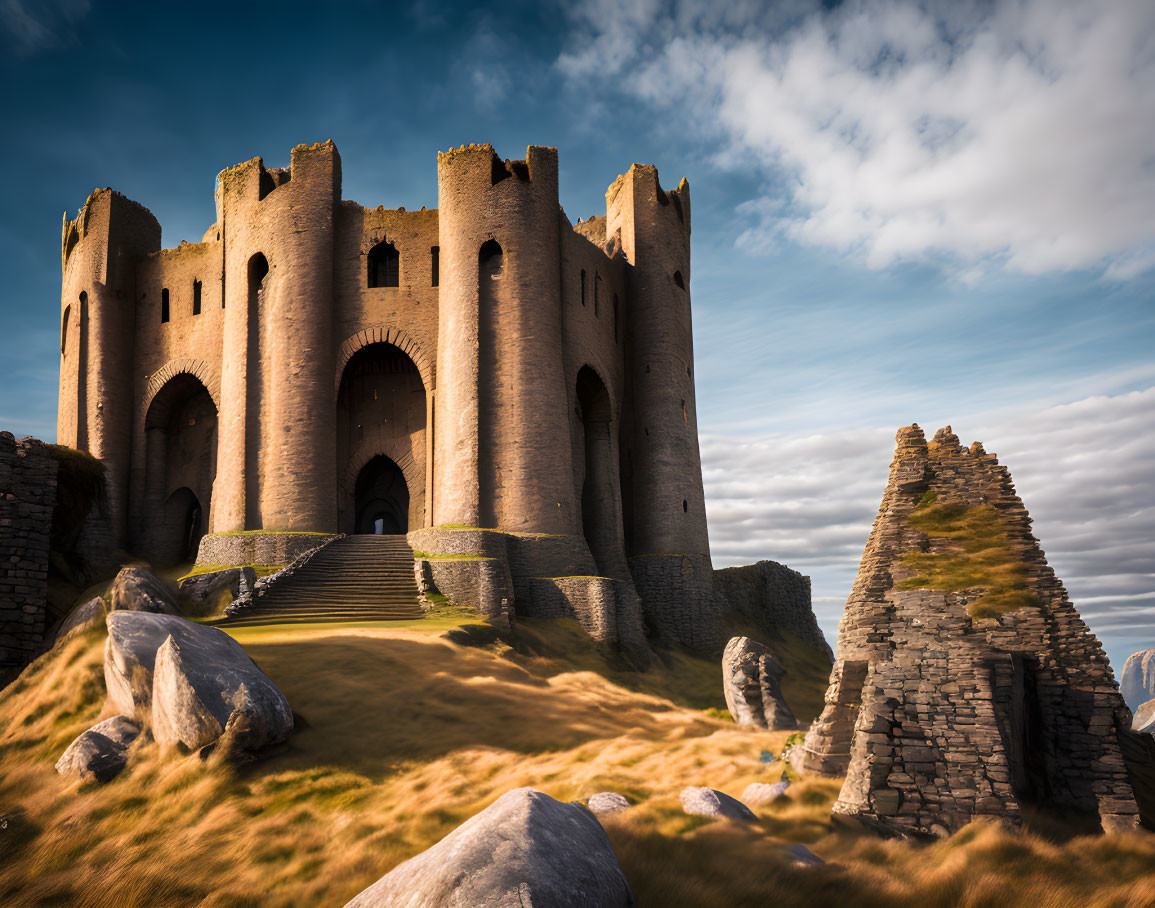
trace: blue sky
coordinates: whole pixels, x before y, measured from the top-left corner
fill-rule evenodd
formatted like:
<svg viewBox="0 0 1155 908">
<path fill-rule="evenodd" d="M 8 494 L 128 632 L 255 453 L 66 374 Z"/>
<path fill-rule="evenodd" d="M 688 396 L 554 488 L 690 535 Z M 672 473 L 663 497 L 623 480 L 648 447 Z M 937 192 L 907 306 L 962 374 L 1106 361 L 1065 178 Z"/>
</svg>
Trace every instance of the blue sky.
<svg viewBox="0 0 1155 908">
<path fill-rule="evenodd" d="M 817 611 L 831 639 L 882 491 L 896 427 L 917 421 L 929 431 L 950 422 L 966 443 L 978 437 L 1011 468 L 1050 560 L 1119 669 L 1129 651 L 1155 644 L 1155 51 L 1155 7 L 1145 2 L 912 3 L 901 0 L 706 4 L 647 1 L 473 5 L 346 3 L 227 6 L 0 0 L 0 113 L 6 128 L 0 163 L 8 178 L 0 215 L 0 256 L 7 279 L 0 289 L 0 428 L 50 439 L 55 435 L 60 216 L 74 213 L 94 186 L 111 186 L 149 207 L 163 224 L 165 246 L 198 239 L 213 218 L 213 177 L 224 167 L 261 154 L 269 166 L 285 166 L 293 144 L 333 138 L 343 155 L 345 197 L 370 206 L 436 206 L 435 151 L 490 140 L 504 157 L 520 157 L 529 143 L 559 147 L 562 203 L 572 220 L 604 211 L 604 189 L 634 161 L 657 164 L 667 187 L 688 176 L 693 194 L 693 292 L 699 412 L 714 558 L 720 566 L 774 557 L 813 576 Z"/>
</svg>

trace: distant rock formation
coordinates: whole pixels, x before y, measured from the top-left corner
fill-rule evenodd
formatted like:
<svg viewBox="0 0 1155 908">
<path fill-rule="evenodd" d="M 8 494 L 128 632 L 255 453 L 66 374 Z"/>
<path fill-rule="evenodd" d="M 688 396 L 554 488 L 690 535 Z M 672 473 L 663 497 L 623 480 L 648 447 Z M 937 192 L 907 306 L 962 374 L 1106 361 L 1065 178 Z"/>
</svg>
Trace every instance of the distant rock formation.
<svg viewBox="0 0 1155 908">
<path fill-rule="evenodd" d="M 948 425 L 928 443 L 916 424 L 899 430 L 889 481 L 839 628 L 837 656 L 823 714 L 790 758 L 797 769 L 847 777 L 834 810 L 899 832 L 947 835 L 977 816 L 988 815 L 1019 823 L 1024 803 L 1097 813 L 1105 831 L 1136 829 L 1140 818 L 1131 780 L 1120 746 L 1132 722 L 1101 646 L 1079 617 L 1030 530 L 1030 520 L 1005 468 L 978 443 L 963 449 Z M 1143 754 L 1128 745 L 1123 752 Z"/>
<path fill-rule="evenodd" d="M 1123 697 L 1131 709 L 1135 710 L 1148 701 L 1155 698 L 1155 649 L 1146 649 L 1134 653 L 1127 658 L 1121 675 L 1120 686 Z"/>
<path fill-rule="evenodd" d="M 723 690 L 728 710 L 737 724 L 776 730 L 798 728 L 798 723 L 781 690 L 781 680 L 787 671 L 766 646 L 747 637 L 739 636 L 731 639 L 725 649 L 722 662 Z"/>
</svg>

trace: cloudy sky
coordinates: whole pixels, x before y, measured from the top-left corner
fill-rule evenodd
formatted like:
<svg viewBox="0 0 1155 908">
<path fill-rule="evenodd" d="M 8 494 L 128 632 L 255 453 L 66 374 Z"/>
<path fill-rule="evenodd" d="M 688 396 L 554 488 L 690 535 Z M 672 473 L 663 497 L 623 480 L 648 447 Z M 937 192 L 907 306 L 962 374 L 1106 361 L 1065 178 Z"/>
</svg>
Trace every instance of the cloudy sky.
<svg viewBox="0 0 1155 908">
<path fill-rule="evenodd" d="M 849 2 L 505 2 L 497 6 L 408 3 L 181 5 L 0 0 L 1 166 L 7 179 L 0 211 L 0 429 L 55 438 L 60 213 L 78 209 L 93 186 L 111 186 L 148 206 L 163 223 L 165 245 L 198 239 L 213 218 L 213 179 L 221 168 L 261 154 L 269 166 L 285 166 L 293 144 L 334 138 L 343 156 L 345 197 L 369 205 L 436 206 L 435 151 L 490 140 L 504 157 L 520 157 L 529 143 L 560 149 L 562 203 L 572 220 L 604 211 L 604 189 L 633 160 L 657 164 L 667 187 L 688 176 L 694 199 L 694 306 L 699 416 L 713 554 L 719 566 L 773 557 L 812 575 L 819 617 L 831 640 L 882 492 L 897 426 L 952 424 L 965 443 L 979 439 L 1010 468 L 1051 562 L 1120 671 L 1126 654 L 1155 644 L 1155 9 L 1148 0 L 913 3 L 900 0 Z"/>
</svg>

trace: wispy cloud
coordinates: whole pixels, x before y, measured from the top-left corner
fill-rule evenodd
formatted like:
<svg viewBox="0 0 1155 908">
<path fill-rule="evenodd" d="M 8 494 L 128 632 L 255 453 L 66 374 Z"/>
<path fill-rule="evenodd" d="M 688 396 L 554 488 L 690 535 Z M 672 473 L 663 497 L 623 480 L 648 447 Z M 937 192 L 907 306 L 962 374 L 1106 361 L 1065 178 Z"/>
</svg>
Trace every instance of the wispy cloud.
<svg viewBox="0 0 1155 908">
<path fill-rule="evenodd" d="M 826 11 L 804 4 L 726 3 L 724 11 L 694 0 L 666 4 L 641 0 L 607 9 L 605 3 L 583 4 L 572 12 L 579 28 L 556 66 L 571 79 L 619 90 L 670 112 L 678 127 L 718 146 L 721 164 L 764 173 L 767 193 L 741 207 L 751 224 L 740 242 L 755 251 L 787 239 L 855 254 L 875 268 L 911 260 L 945 261 L 965 280 L 973 281 L 992 265 L 1032 274 L 1099 266 L 1108 279 L 1125 280 L 1155 266 L 1155 163 L 1150 152 L 1155 109 L 1155 6 L 1145 0 L 1028 0 L 1000 3 L 853 0 Z"/>
<path fill-rule="evenodd" d="M 20 0 L 0 0 L 0 29 L 9 52 L 20 57 L 30 56 L 38 52 L 68 45 L 76 39 L 75 28 L 88 14 L 90 9 L 89 0 L 35 0 L 31 4 Z"/>
<path fill-rule="evenodd" d="M 1112 652 L 1114 664 L 1134 649 L 1155 645 L 1155 498 L 1151 491 L 1155 486 L 1155 388 L 1121 395 L 1091 397 L 1072 404 L 1033 411 L 1023 408 L 955 428 L 964 442 L 980 439 L 1010 470 L 1050 562 L 1084 616 Z M 885 486 L 896 426 L 803 436 L 786 435 L 753 439 L 704 434 L 701 442 L 713 557 L 719 567 L 765 558 L 783 561 L 813 577 L 816 613 L 831 641 Z M 924 429 L 932 433 L 938 426 L 924 423 Z"/>
</svg>

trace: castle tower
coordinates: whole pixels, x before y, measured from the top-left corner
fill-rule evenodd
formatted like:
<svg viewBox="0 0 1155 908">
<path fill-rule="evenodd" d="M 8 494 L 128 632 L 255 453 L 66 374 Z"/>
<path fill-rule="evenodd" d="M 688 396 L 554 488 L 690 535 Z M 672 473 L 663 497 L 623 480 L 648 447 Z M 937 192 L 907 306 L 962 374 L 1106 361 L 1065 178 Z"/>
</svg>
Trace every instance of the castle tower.
<svg viewBox="0 0 1155 908">
<path fill-rule="evenodd" d="M 606 238 L 618 240 L 630 264 L 626 360 L 629 408 L 622 425 L 622 492 L 626 515 L 627 552 L 633 577 L 651 623 L 686 645 L 708 649 L 717 628 L 696 419 L 690 298 L 690 195 L 685 179 L 674 192 L 661 189 L 656 167 L 635 164 L 607 190 Z"/>
<path fill-rule="evenodd" d="M 442 280 L 439 303 L 438 384 L 435 419 L 434 525 L 453 523 L 518 531 L 570 534 L 580 532 L 574 494 L 567 391 L 563 372 L 560 291 L 559 217 L 556 149 L 530 146 L 525 161 L 502 162 L 487 143 L 454 149 L 438 155 L 439 225 Z"/>
<path fill-rule="evenodd" d="M 224 285 L 225 317 L 217 478 L 213 499 L 212 532 L 246 529 L 335 531 L 336 527 L 335 406 L 333 395 L 334 354 L 332 336 L 334 210 L 341 194 L 341 160 L 332 142 L 293 148 L 289 171 L 266 171 L 259 158 L 223 171 L 218 178 L 218 222 L 224 242 Z"/>
<path fill-rule="evenodd" d="M 134 394 L 133 377 L 136 289 L 136 266 L 141 259 L 160 248 L 161 228 L 151 213 L 142 206 L 109 189 L 93 191 L 75 220 L 65 220 L 62 237 L 61 354 L 57 442 L 88 452 L 104 461 L 115 544 L 125 545 Z"/>
</svg>

